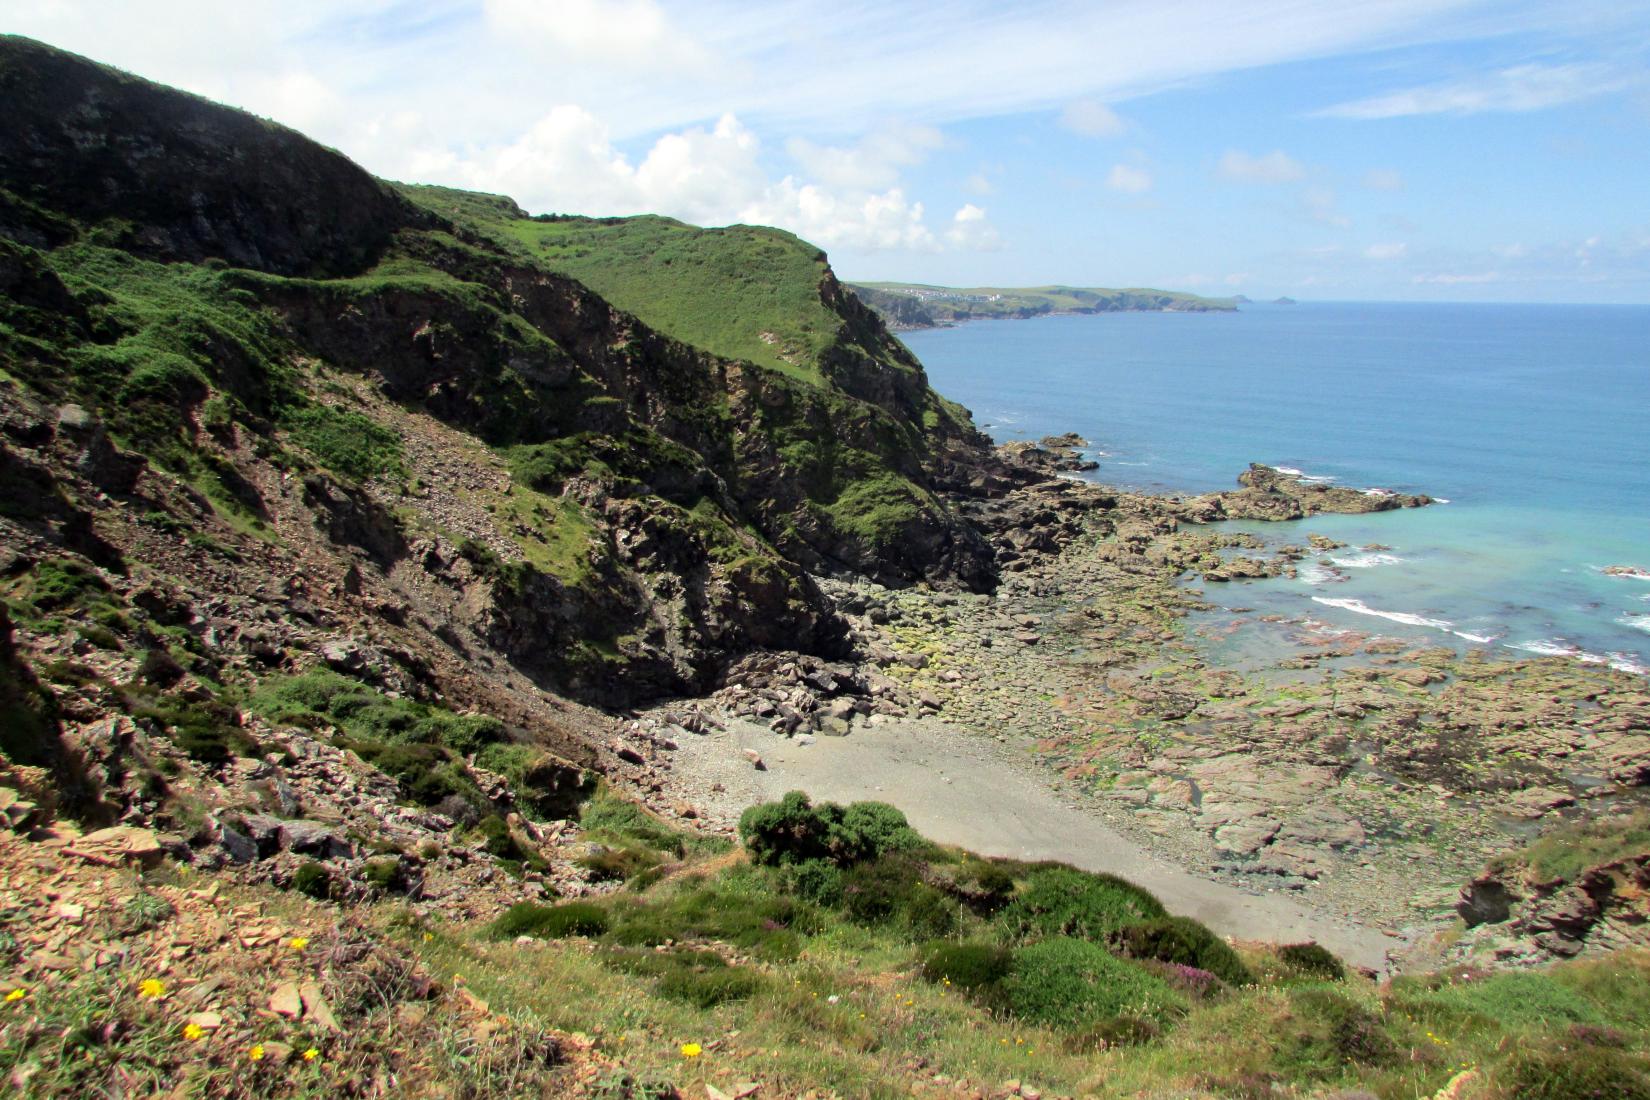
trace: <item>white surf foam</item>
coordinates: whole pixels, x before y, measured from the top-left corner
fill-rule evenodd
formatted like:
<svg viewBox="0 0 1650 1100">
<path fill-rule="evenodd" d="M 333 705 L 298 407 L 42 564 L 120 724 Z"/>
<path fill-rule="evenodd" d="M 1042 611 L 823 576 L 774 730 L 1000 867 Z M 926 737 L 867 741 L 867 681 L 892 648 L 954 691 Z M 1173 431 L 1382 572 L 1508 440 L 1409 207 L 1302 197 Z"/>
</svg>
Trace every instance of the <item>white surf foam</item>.
<svg viewBox="0 0 1650 1100">
<path fill-rule="evenodd" d="M 1329 563 L 1340 567 L 1360 569 L 1384 565 L 1403 564 L 1407 560 L 1389 553 L 1369 552 L 1342 557 L 1332 557 L 1327 559 Z"/>
<path fill-rule="evenodd" d="M 1579 647 L 1569 643 L 1551 640 L 1538 640 L 1509 644 L 1508 648 L 1531 653 L 1540 656 L 1580 657 L 1583 652 Z"/>
<path fill-rule="evenodd" d="M 1544 656 L 1568 657 L 1584 664 L 1605 665 L 1615 670 L 1636 675 L 1650 675 L 1650 666 L 1646 666 L 1637 655 L 1619 651 L 1612 651 L 1604 655 L 1586 651 L 1571 643 L 1548 639 L 1511 644 L 1509 648 Z"/>
<path fill-rule="evenodd" d="M 1650 633 L 1650 614 L 1643 615 L 1625 615 L 1617 619 L 1618 623 Z"/>
<path fill-rule="evenodd" d="M 1606 567 L 1591 565 L 1590 569 L 1604 576 L 1612 578 L 1642 581 L 1650 581 L 1650 572 L 1606 572 Z"/>
<path fill-rule="evenodd" d="M 1480 644 L 1489 644 L 1495 641 L 1498 635 L 1480 635 L 1462 631 L 1454 631 L 1454 635 L 1469 641 Z"/>
<path fill-rule="evenodd" d="M 1412 613 L 1388 611 L 1372 608 L 1357 599 L 1338 599 L 1314 596 L 1312 601 L 1357 613 L 1379 617 L 1408 625 L 1428 627 L 1436 629 L 1448 630 L 1454 625 L 1450 621 L 1431 618 Z"/>
<path fill-rule="evenodd" d="M 1297 468 L 1285 466 L 1277 466 L 1273 468 L 1280 474 L 1305 482 L 1314 483 L 1329 483 L 1337 480 L 1336 476 L 1308 474 Z"/>
</svg>

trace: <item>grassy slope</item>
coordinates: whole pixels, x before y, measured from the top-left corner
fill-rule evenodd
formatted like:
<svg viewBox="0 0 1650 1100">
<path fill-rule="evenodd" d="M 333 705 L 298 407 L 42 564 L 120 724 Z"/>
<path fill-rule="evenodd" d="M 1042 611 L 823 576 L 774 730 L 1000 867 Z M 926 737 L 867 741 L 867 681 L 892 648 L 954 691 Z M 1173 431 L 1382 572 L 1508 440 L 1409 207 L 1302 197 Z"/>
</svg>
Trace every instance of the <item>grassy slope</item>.
<svg viewBox="0 0 1650 1100">
<path fill-rule="evenodd" d="M 803 902 L 786 870 L 752 865 L 741 854 L 692 856 L 663 881 L 647 871 L 621 893 L 576 907 L 592 926 L 515 941 L 518 924 L 495 937 L 482 930 L 434 927 L 403 935 L 436 973 L 460 975 L 468 987 L 526 1026 L 582 1031 L 641 1083 L 670 1084 L 697 1096 L 702 1085 L 762 1081 L 766 1095 L 799 1095 L 810 1089 L 857 1097 L 905 1097 L 947 1079 L 991 1090 L 1010 1078 L 1064 1095 L 1323 1095 L 1336 1089 L 1364 1089 L 1383 1100 L 1431 1095 L 1465 1072 L 1459 1098 L 1643 1096 L 1650 953 L 1628 952 L 1533 972 L 1459 972 L 1403 978 L 1387 986 L 1312 972 L 1272 946 L 1241 949 L 1253 983 L 1171 994 L 1139 1019 L 1021 989 L 983 1002 L 959 981 L 924 976 L 933 907 L 912 916 L 921 887 L 908 885 L 892 913 L 869 916 L 848 895 L 839 903 Z M 1016 958 L 1040 937 L 1015 926 L 1012 902 L 996 917 L 959 910 L 947 941 L 1005 945 Z M 1163 990 L 1161 969 L 1119 958 L 1107 980 Z M 983 861 L 957 851 L 930 851 L 923 877 L 953 875 Z M 991 864 L 1014 878 L 1022 899 L 1037 868 L 1004 861 Z M 702 1055 L 684 1058 L 684 1043 L 700 1044 Z M 1033 1010 L 1053 1001 L 1053 1020 Z"/>
<path fill-rule="evenodd" d="M 706 230 L 663 217 L 529 219 L 506 200 L 431 187 L 405 187 L 402 192 L 428 208 L 470 224 L 547 269 L 572 276 L 651 327 L 716 355 L 755 363 L 807 382 L 819 382 L 818 357 L 834 341 L 843 322 L 820 301 L 819 286 L 828 271 L 823 252 L 787 232 L 763 227 L 738 226 Z"/>
</svg>

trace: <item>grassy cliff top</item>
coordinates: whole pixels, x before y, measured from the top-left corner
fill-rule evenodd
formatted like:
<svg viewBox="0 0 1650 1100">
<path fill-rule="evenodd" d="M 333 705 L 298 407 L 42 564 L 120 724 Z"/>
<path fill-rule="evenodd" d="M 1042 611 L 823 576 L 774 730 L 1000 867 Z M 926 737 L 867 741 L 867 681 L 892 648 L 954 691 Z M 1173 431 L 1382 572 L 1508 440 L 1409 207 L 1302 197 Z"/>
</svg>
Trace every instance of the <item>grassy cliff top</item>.
<svg viewBox="0 0 1650 1100">
<path fill-rule="evenodd" d="M 757 363 L 805 381 L 820 382 L 819 358 L 838 336 L 843 321 L 821 298 L 821 284 L 830 276 L 825 256 L 818 248 L 783 230 L 743 225 L 706 229 L 656 215 L 615 218 L 528 215 L 508 199 L 428 186 L 408 186 L 402 192 L 416 202 L 533 259 L 536 264 L 578 279 L 621 309 L 666 334 L 720 356 Z"/>
</svg>

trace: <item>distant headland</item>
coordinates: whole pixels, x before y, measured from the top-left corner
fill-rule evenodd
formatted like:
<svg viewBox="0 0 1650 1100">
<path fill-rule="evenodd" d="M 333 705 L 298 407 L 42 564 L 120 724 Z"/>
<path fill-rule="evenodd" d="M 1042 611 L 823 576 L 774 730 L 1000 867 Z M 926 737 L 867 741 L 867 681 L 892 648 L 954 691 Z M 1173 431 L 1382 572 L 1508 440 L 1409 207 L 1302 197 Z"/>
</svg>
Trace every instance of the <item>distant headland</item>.
<svg viewBox="0 0 1650 1100">
<path fill-rule="evenodd" d="M 994 319 L 1022 319 L 1053 314 L 1084 314 L 1127 311 L 1177 312 L 1235 312 L 1239 301 L 1234 298 L 1207 298 L 1187 293 L 1146 288 L 1115 289 L 1048 286 L 1025 288 L 980 287 L 964 288 L 890 282 L 850 283 L 850 288 L 892 328 L 908 330 L 937 327 L 967 320 Z"/>
</svg>

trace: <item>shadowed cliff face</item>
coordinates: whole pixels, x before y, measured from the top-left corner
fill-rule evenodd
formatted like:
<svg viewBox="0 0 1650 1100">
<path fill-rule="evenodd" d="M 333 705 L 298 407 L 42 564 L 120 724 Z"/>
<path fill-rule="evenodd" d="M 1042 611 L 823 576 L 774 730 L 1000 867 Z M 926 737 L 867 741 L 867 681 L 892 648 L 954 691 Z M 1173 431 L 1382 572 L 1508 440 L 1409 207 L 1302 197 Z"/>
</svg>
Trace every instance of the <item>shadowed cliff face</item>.
<svg viewBox="0 0 1650 1100">
<path fill-rule="evenodd" d="M 0 181 L 17 198 L 88 224 L 113 219 L 127 224 L 117 231 L 124 247 L 159 259 L 194 261 L 217 257 L 233 265 L 284 274 L 343 274 L 361 270 L 382 254 L 396 228 L 424 220 L 411 206 L 343 156 L 268 121 L 135 78 L 23 38 L 6 37 L 0 57 L 0 94 L 8 118 L 0 131 Z M 0 206 L 0 231 L 39 244 L 42 233 L 12 201 Z"/>
</svg>

